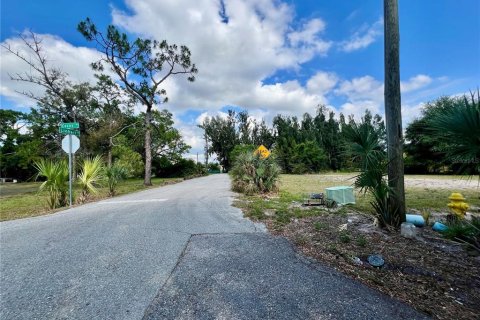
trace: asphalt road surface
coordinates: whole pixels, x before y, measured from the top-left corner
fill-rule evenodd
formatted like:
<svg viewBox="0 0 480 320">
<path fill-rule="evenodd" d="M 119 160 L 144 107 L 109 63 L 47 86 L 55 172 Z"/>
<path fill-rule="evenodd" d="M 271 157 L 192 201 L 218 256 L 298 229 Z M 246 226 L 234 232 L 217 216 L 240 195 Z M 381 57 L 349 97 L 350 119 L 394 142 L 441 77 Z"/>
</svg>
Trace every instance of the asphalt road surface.
<svg viewBox="0 0 480 320">
<path fill-rule="evenodd" d="M 229 190 L 230 183 L 227 175 L 214 175 L 160 188 L 153 189 L 82 206 L 51 215 L 0 223 L 0 319 L 243 319 L 425 319 L 423 315 L 404 305 L 343 276 L 332 269 L 304 258 L 296 253 L 286 240 L 268 235 L 263 227 L 243 218 L 240 210 L 231 206 L 233 194 Z"/>
</svg>

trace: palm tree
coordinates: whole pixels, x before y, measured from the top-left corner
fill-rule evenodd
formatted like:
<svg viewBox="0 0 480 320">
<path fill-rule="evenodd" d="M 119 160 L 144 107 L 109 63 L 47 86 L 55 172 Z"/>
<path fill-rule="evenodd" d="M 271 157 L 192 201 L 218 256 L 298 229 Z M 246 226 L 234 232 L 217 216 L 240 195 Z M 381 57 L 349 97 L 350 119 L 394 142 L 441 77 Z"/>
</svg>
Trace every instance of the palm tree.
<svg viewBox="0 0 480 320">
<path fill-rule="evenodd" d="M 119 164 L 115 164 L 113 165 L 105 168 L 104 171 L 105 180 L 106 180 L 109 190 L 109 194 L 110 196 L 114 196 L 116 192 L 116 187 L 118 183 L 119 182 L 127 177 L 128 174 L 126 169 L 124 167 L 117 165 Z"/>
<path fill-rule="evenodd" d="M 471 93 L 469 98 L 466 96 L 460 99 L 449 99 L 450 103 L 446 104 L 440 109 L 434 109 L 426 120 L 427 128 L 431 134 L 439 143 L 438 148 L 442 151 L 446 153 L 446 160 L 456 163 L 462 164 L 461 170 L 480 175 L 480 91 L 477 90 L 475 98 L 475 93 Z"/>
<path fill-rule="evenodd" d="M 385 178 L 388 164 L 387 157 L 380 135 L 370 126 L 365 123 L 358 124 L 354 123 L 345 127 L 344 132 L 346 138 L 348 142 L 347 148 L 347 152 L 353 159 L 360 169 L 360 173 L 355 178 L 354 186 L 365 193 L 370 193 L 373 199 L 370 203 L 374 209 L 376 217 L 381 227 L 392 227 L 396 228 L 400 225 L 401 221 L 397 211 L 395 209 L 391 210 L 391 205 L 389 200 L 395 192 L 389 187 Z"/>
<path fill-rule="evenodd" d="M 85 202 L 92 193 L 94 194 L 98 193 L 97 185 L 103 178 L 103 164 L 101 156 L 97 156 L 93 158 L 88 158 L 84 160 L 82 166 L 80 175 L 78 177 L 78 183 L 80 184 L 82 191 L 80 202 Z"/>
<path fill-rule="evenodd" d="M 39 186 L 39 191 L 47 191 L 49 196 L 47 202 L 50 209 L 52 209 L 67 205 L 68 183 L 69 177 L 68 166 L 66 161 L 55 162 L 51 160 L 42 159 L 34 164 L 38 171 L 37 178 L 44 177 L 47 179 Z"/>
</svg>

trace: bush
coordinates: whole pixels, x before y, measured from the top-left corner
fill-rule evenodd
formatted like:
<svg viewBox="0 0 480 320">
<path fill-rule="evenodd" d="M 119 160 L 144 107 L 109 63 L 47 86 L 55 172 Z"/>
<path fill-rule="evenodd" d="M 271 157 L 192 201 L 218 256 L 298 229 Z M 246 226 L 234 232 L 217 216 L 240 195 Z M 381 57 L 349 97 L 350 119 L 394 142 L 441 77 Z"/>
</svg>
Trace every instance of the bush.
<svg viewBox="0 0 480 320">
<path fill-rule="evenodd" d="M 215 172 L 220 172 L 221 170 L 221 168 L 219 164 L 217 163 L 209 163 L 208 166 L 208 171 L 210 172 L 217 173 Z"/>
<path fill-rule="evenodd" d="M 124 179 L 128 176 L 128 174 L 127 170 L 123 167 L 117 164 L 113 165 L 104 169 L 104 174 L 109 190 L 109 194 L 110 196 L 114 196 L 116 192 L 116 187 L 118 183 L 119 182 Z"/>
<path fill-rule="evenodd" d="M 154 167 L 155 173 L 157 177 L 168 178 L 173 178 L 177 177 L 188 178 L 197 177 L 207 175 L 207 170 L 203 164 L 197 163 L 190 159 L 181 159 L 177 162 L 173 163 L 166 158 L 162 157 L 154 160 Z"/>
<path fill-rule="evenodd" d="M 387 156 L 380 135 L 371 127 L 363 123 L 355 124 L 345 128 L 345 136 L 349 144 L 347 152 L 352 158 L 354 163 L 358 165 L 360 172 L 355 178 L 354 186 L 366 193 L 370 193 L 373 199 L 370 203 L 375 211 L 376 218 L 377 217 L 381 227 L 389 227 L 398 228 L 403 220 L 398 210 L 389 204 L 389 198 L 392 193 L 385 178 L 387 167 Z"/>
<path fill-rule="evenodd" d="M 240 145 L 236 145 L 230 153 L 229 156 L 230 163 L 232 163 L 234 165 L 237 159 L 240 155 L 244 153 L 249 153 L 247 152 L 254 154 L 252 153 L 258 148 L 251 144 L 238 144 Z"/>
<path fill-rule="evenodd" d="M 128 177 L 140 177 L 144 171 L 144 163 L 142 157 L 139 153 L 134 151 L 130 148 L 126 146 L 122 145 L 118 145 L 113 148 L 112 153 L 115 158 L 116 158 L 115 163 L 124 168 L 127 172 Z"/>
<path fill-rule="evenodd" d="M 47 201 L 49 208 L 52 209 L 63 206 L 67 204 L 68 189 L 69 173 L 66 161 L 55 162 L 51 160 L 46 160 L 42 159 L 34 164 L 38 172 L 37 179 L 40 177 L 44 177 L 47 179 L 39 187 L 39 191 L 47 191 L 49 196 L 48 195 Z"/>
<path fill-rule="evenodd" d="M 306 141 L 306 142 L 298 144 L 294 147 L 293 166 L 292 173 L 296 174 L 311 173 L 315 173 L 320 171 L 328 167 L 327 162 L 327 156 L 324 150 L 320 148 L 316 142 L 312 141 Z"/>
<path fill-rule="evenodd" d="M 103 164 L 102 160 L 100 156 L 97 156 L 93 158 L 88 158 L 83 161 L 80 175 L 78 177 L 78 182 L 81 186 L 82 192 L 80 199 L 80 202 L 85 202 L 91 194 L 95 194 L 98 193 L 97 185 L 103 178 Z"/>
<path fill-rule="evenodd" d="M 243 193 L 248 195 L 252 194 L 269 192 L 277 190 L 277 182 L 280 172 L 280 168 L 273 156 L 262 158 L 258 155 L 254 155 L 250 152 L 246 152 L 239 155 L 231 171 L 232 179 L 233 177 L 232 190 Z"/>
<path fill-rule="evenodd" d="M 451 223 L 448 224 L 448 229 L 442 232 L 444 237 L 463 244 L 469 248 L 475 250 L 480 253 L 480 218 L 473 217 L 471 222 L 464 220 L 455 220 Z"/>
</svg>

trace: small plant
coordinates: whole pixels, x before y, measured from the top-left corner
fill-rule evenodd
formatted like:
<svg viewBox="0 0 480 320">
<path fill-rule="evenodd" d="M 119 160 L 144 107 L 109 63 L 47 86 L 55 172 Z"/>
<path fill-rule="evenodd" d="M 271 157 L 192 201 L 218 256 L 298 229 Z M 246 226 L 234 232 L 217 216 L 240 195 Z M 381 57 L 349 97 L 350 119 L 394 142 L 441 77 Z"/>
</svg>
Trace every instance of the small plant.
<svg viewBox="0 0 480 320">
<path fill-rule="evenodd" d="M 80 175 L 78 177 L 78 181 L 81 187 L 82 191 L 80 199 L 79 199 L 81 203 L 87 201 L 90 195 L 98 193 L 97 185 L 103 178 L 103 165 L 102 160 L 100 156 L 97 156 L 93 158 L 88 158 L 83 161 Z"/>
<path fill-rule="evenodd" d="M 296 244 L 301 246 L 307 244 L 308 242 L 308 237 L 304 234 L 297 234 L 294 240 Z"/>
<path fill-rule="evenodd" d="M 116 192 L 116 187 L 119 182 L 123 180 L 128 176 L 128 172 L 127 169 L 117 164 L 113 164 L 115 165 L 109 167 L 105 167 L 104 171 L 104 175 L 109 189 L 109 194 L 110 196 L 114 196 Z"/>
<path fill-rule="evenodd" d="M 288 209 L 281 209 L 276 212 L 276 216 L 275 218 L 276 222 L 282 225 L 284 225 L 290 223 L 291 219 L 290 215 L 287 210 Z"/>
<path fill-rule="evenodd" d="M 449 239 L 463 244 L 467 246 L 467 248 L 474 250 L 480 253 L 480 218 L 473 218 L 471 222 L 464 220 L 455 220 L 448 224 L 448 229 L 442 232 L 444 236 Z"/>
<path fill-rule="evenodd" d="M 326 249 L 329 253 L 335 254 L 339 254 L 340 252 L 336 246 L 335 244 L 329 244 Z"/>
<path fill-rule="evenodd" d="M 344 243 L 348 243 L 352 240 L 351 239 L 350 235 L 346 232 L 342 232 L 339 234 L 339 238 L 340 242 Z"/>
<path fill-rule="evenodd" d="M 423 211 L 422 209 L 422 214 L 421 214 L 425 222 L 425 225 L 428 226 L 430 221 L 429 220 L 431 215 L 430 211 L 429 211 L 425 209 Z"/>
<path fill-rule="evenodd" d="M 231 173 L 233 179 L 232 186 L 232 190 L 249 195 L 260 193 L 272 192 L 277 190 L 277 182 L 280 172 L 280 168 L 273 156 L 263 158 L 249 152 L 243 153 L 238 156 Z"/>
<path fill-rule="evenodd" d="M 356 244 L 361 247 L 365 247 L 367 243 L 367 240 L 365 236 L 361 235 L 356 239 Z"/>
<path fill-rule="evenodd" d="M 56 162 L 51 160 L 46 160 L 42 159 L 34 164 L 38 171 L 37 178 L 44 177 L 47 179 L 40 185 L 39 190 L 48 192 L 47 202 L 50 209 L 53 209 L 67 205 L 68 183 L 69 179 L 68 166 L 65 161 Z"/>
<path fill-rule="evenodd" d="M 326 225 L 324 223 L 320 222 L 315 222 L 314 225 L 315 230 L 319 231 L 326 228 Z"/>
</svg>

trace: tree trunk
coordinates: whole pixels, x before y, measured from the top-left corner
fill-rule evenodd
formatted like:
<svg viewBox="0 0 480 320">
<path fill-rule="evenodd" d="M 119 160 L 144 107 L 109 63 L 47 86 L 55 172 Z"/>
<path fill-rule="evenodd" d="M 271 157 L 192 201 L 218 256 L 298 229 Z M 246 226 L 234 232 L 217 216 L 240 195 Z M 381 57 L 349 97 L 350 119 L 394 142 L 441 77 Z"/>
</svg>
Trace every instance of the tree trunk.
<svg viewBox="0 0 480 320">
<path fill-rule="evenodd" d="M 399 52 L 399 35 L 398 4 L 397 0 L 384 0 L 384 31 L 385 47 L 384 51 L 385 59 L 385 85 L 384 89 L 385 101 L 385 110 L 387 137 L 388 153 L 388 185 L 393 191 L 389 198 L 389 210 L 395 226 L 398 227 L 400 223 L 406 221 L 405 210 L 404 173 L 403 150 L 403 137 L 401 107 Z"/>
<path fill-rule="evenodd" d="M 108 164 L 109 169 L 112 165 L 112 154 L 113 142 L 113 138 L 111 137 L 109 137 L 109 142 L 107 158 Z"/>
<path fill-rule="evenodd" d="M 208 170 L 208 137 L 205 132 L 204 136 L 205 140 L 205 165 L 207 168 Z"/>
<path fill-rule="evenodd" d="M 146 186 L 150 186 L 152 185 L 151 180 L 151 166 L 152 162 L 151 141 L 151 109 L 149 108 L 148 107 L 145 116 L 145 166 L 144 185 Z"/>
</svg>

